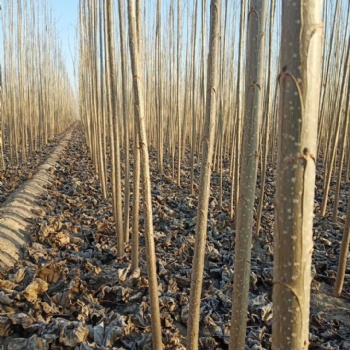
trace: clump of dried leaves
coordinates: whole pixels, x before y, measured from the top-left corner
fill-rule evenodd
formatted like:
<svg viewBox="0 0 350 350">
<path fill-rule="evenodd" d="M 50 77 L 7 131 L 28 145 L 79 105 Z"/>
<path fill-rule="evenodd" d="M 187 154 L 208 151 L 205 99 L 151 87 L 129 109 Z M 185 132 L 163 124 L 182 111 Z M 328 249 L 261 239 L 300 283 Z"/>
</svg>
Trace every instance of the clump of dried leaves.
<svg viewBox="0 0 350 350">
<path fill-rule="evenodd" d="M 140 270 L 131 273 L 129 255 L 131 247 L 127 246 L 125 257 L 118 261 L 111 207 L 107 201 L 102 199 L 100 190 L 87 149 L 82 137 L 74 138 L 55 170 L 56 182 L 40 200 L 42 210 L 36 212 L 37 219 L 29 223 L 30 241 L 24 249 L 24 257 L 7 276 L 0 278 L 0 343 L 10 350 L 39 349 L 74 349 L 78 350 L 99 349 L 152 349 L 146 257 L 141 238 Z M 197 201 L 196 196 L 188 194 L 188 185 L 185 175 L 182 190 L 167 178 L 159 176 L 153 163 L 153 206 L 163 339 L 166 349 L 184 349 L 188 311 L 191 265 L 193 256 Z M 212 196 L 210 201 L 204 282 L 201 308 L 200 349 L 228 349 L 228 343 L 233 277 L 234 223 L 230 220 L 226 209 L 219 210 L 216 197 Z M 335 274 L 342 227 L 336 227 L 327 219 L 316 218 L 314 268 L 317 274 L 313 282 L 313 299 L 310 329 L 311 349 L 350 349 L 350 306 L 342 300 L 329 297 Z M 263 215 L 261 235 L 255 241 L 253 251 L 247 334 L 247 348 L 257 350 L 271 348 L 273 240 L 273 176 L 269 175 L 265 190 L 267 197 Z M 213 173 L 213 193 L 217 193 L 218 177 Z M 347 275 L 344 296 L 349 298 L 350 288 Z M 229 198 L 229 183 L 224 182 L 225 198 Z M 140 234 L 142 239 L 144 233 L 140 225 Z M 172 164 L 167 165 L 170 174 Z M 229 204 L 224 201 L 224 209 Z"/>
<path fill-rule="evenodd" d="M 7 165 L 5 170 L 0 171 L 0 204 L 5 202 L 7 198 L 20 184 L 29 179 L 34 175 L 38 166 L 53 150 L 57 145 L 64 135 L 65 134 L 61 134 L 48 142 L 41 150 L 34 151 L 32 154 L 29 154 L 27 160 L 24 162 L 19 161 L 18 165 L 10 165 L 10 158 L 11 152 L 14 153 L 14 149 L 12 151 L 8 144 L 5 143 L 4 152 L 4 160 Z"/>
</svg>

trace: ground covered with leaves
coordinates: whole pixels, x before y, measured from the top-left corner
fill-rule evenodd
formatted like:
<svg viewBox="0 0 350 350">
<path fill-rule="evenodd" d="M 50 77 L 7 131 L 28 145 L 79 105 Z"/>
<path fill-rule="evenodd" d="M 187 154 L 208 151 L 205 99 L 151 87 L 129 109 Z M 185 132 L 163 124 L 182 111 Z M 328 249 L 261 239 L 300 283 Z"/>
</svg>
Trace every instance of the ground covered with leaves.
<svg viewBox="0 0 350 350">
<path fill-rule="evenodd" d="M 20 154 L 16 165 L 7 165 L 6 169 L 0 172 L 0 204 L 5 202 L 10 194 L 15 190 L 25 181 L 31 178 L 36 171 L 37 167 L 45 160 L 57 145 L 59 141 L 64 137 L 63 133 L 57 137 L 51 140 L 40 150 L 35 151 L 29 155 L 26 161 L 20 161 Z M 4 159 L 6 164 L 10 164 L 10 155 L 11 151 L 8 145 L 5 145 L 4 155 Z"/>
<path fill-rule="evenodd" d="M 74 349 L 78 350 L 99 349 L 152 349 L 147 267 L 143 236 L 143 219 L 141 213 L 140 222 L 141 250 L 139 272 L 130 273 L 130 246 L 126 246 L 124 259 L 117 259 L 116 241 L 110 203 L 102 198 L 101 192 L 81 129 L 78 130 L 55 170 L 55 183 L 40 200 L 41 210 L 34 213 L 38 217 L 27 224 L 30 240 L 24 248 L 24 258 L 5 276 L 0 276 L 0 344 L 10 350 L 41 349 Z M 185 342 L 196 217 L 197 196 L 189 194 L 189 168 L 183 167 L 183 183 L 180 189 L 169 177 L 160 176 L 156 168 L 156 154 L 151 152 L 153 206 L 160 302 L 164 344 L 167 349 L 185 349 Z M 234 266 L 234 223 L 229 217 L 228 211 L 230 184 L 225 175 L 223 210 L 218 207 L 218 174 L 214 173 L 212 180 L 212 194 L 210 199 L 204 280 L 201 309 L 200 349 L 228 349 L 228 342 Z M 313 266 L 312 299 L 310 322 L 310 349 L 350 349 L 350 263 L 347 267 L 343 298 L 332 298 L 331 293 L 337 267 L 345 210 L 341 210 L 339 224 L 333 224 L 330 218 L 315 217 Z M 265 187 L 266 195 L 260 236 L 254 238 L 247 332 L 247 349 L 271 349 L 273 249 L 273 208 L 274 177 L 271 171 Z M 321 184 L 316 196 L 316 208 L 321 203 Z M 170 162 L 165 164 L 165 172 L 170 175 L 172 166 Z M 349 185 L 344 184 L 343 194 L 350 193 Z"/>
</svg>

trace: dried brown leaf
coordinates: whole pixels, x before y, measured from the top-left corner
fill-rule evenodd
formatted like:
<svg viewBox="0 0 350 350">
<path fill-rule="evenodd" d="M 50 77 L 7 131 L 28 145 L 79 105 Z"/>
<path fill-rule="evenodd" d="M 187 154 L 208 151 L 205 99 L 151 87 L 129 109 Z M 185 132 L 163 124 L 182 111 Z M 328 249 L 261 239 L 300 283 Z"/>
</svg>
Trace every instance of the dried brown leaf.
<svg viewBox="0 0 350 350">
<path fill-rule="evenodd" d="M 8 317 L 2 316 L 0 316 L 0 337 L 7 337 L 11 332 L 11 321 Z"/>
<path fill-rule="evenodd" d="M 6 289 L 13 290 L 17 288 L 18 286 L 19 285 L 13 282 L 8 280 L 4 280 L 0 279 L 0 288 L 2 289 Z"/>
<path fill-rule="evenodd" d="M 49 350 L 49 342 L 45 339 L 41 338 L 36 335 L 32 335 L 29 339 L 17 338 L 10 340 L 9 344 L 8 345 L 8 350 Z"/>
<path fill-rule="evenodd" d="M 13 300 L 6 295 L 3 291 L 0 291 L 0 302 L 1 304 L 9 306 L 12 305 L 13 301 Z"/>
<path fill-rule="evenodd" d="M 20 325 L 25 329 L 27 328 L 36 322 L 35 318 L 25 313 L 18 313 L 16 314 L 11 316 L 10 318 L 12 322 L 12 324 L 16 325 Z"/>
<path fill-rule="evenodd" d="M 63 344 L 70 347 L 74 347 L 81 343 L 85 341 L 89 333 L 89 331 L 83 324 L 79 322 L 73 321 L 74 322 L 69 322 L 65 324 L 60 333 L 60 336 L 59 341 Z"/>
<path fill-rule="evenodd" d="M 48 283 L 43 280 L 39 278 L 35 278 L 26 288 L 22 293 L 22 294 L 29 302 L 33 303 L 37 300 L 38 296 L 47 291 L 49 287 Z"/>
</svg>

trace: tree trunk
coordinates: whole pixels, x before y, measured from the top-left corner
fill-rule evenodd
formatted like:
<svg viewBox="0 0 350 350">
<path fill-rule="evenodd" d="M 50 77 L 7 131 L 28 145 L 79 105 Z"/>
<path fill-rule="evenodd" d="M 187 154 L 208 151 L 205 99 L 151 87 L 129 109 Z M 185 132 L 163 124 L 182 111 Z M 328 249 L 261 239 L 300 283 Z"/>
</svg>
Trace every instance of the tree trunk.
<svg viewBox="0 0 350 350">
<path fill-rule="evenodd" d="M 336 281 L 334 287 L 333 294 L 336 296 L 340 296 L 343 288 L 344 279 L 346 268 L 347 258 L 349 250 L 350 236 L 350 196 L 349 196 L 346 218 L 346 220 L 345 227 L 341 244 L 340 256 L 339 257 L 338 267 Z"/>
<path fill-rule="evenodd" d="M 269 145 L 270 120 L 272 117 L 272 113 L 273 109 L 271 106 L 271 101 L 273 94 L 273 90 L 271 82 L 272 78 L 271 78 L 273 69 L 272 66 L 273 57 L 272 53 L 273 37 L 276 2 L 275 0 L 271 0 L 270 7 L 269 43 L 268 74 L 268 78 L 266 92 L 265 127 L 262 143 L 263 144 L 262 149 L 261 173 L 260 190 L 259 201 L 257 213 L 256 226 L 256 236 L 258 236 L 260 230 L 262 214 L 262 210 L 264 202 L 264 197 L 268 156 Z"/>
<path fill-rule="evenodd" d="M 221 4 L 220 0 L 212 0 L 210 8 L 210 34 L 207 91 L 206 119 L 205 117 L 204 136 L 202 141 L 203 153 L 201 168 L 200 183 L 198 204 L 195 246 L 191 283 L 190 299 L 187 338 L 187 350 L 197 350 L 198 344 L 200 305 L 203 276 L 204 263 L 207 228 L 208 205 L 210 192 L 210 186 L 211 166 L 213 154 L 214 138 L 216 119 L 216 106 L 217 98 L 216 94 L 218 83 L 218 63 L 219 33 L 221 17 Z"/>
<path fill-rule="evenodd" d="M 243 54 L 244 50 L 245 34 L 246 6 L 246 0 L 242 0 L 241 3 L 240 28 L 239 37 L 239 55 L 238 68 L 237 91 L 236 106 L 235 110 L 236 118 L 236 127 L 235 150 L 235 157 L 234 161 L 235 163 L 234 174 L 231 185 L 233 188 L 231 189 L 230 208 L 230 217 L 233 218 L 234 212 L 234 207 L 236 207 L 238 202 L 239 190 L 239 173 L 240 167 L 241 137 L 241 121 L 243 112 L 242 109 L 242 95 L 243 97 L 242 89 L 244 82 L 244 74 L 243 76 L 244 67 L 243 63 L 244 59 Z"/>
<path fill-rule="evenodd" d="M 111 150 L 114 149 L 111 153 L 111 162 L 114 163 L 115 169 L 115 173 L 111 173 L 113 192 L 112 194 L 113 198 L 113 211 L 116 225 L 118 257 L 121 258 L 124 252 L 123 226 L 122 219 L 121 181 L 120 168 L 120 147 L 117 113 L 116 96 L 117 96 L 115 72 L 116 68 L 115 61 L 114 38 L 113 11 L 113 4 L 112 0 L 106 0 L 106 5 L 107 37 L 109 69 L 110 97 L 111 104 L 110 117 L 112 118 L 110 128 L 113 129 L 113 134 L 114 140 L 111 138 Z"/>
<path fill-rule="evenodd" d="M 250 273 L 251 248 L 252 240 L 252 233 L 257 172 L 259 139 L 258 135 L 261 116 L 262 104 L 262 96 L 263 82 L 261 81 L 264 64 L 262 63 L 263 55 L 263 22 L 265 5 L 263 0 L 252 0 L 248 17 L 247 52 L 246 51 L 247 63 L 246 93 L 245 108 L 246 114 L 244 124 L 242 152 L 242 162 L 240 175 L 239 192 L 239 199 L 237 204 L 236 227 L 235 261 L 234 286 L 231 323 L 230 344 L 230 350 L 245 350 L 245 343 Z"/>
<path fill-rule="evenodd" d="M 272 349 L 277 350 L 292 349 L 299 350 L 308 348 L 311 271 L 311 260 L 313 244 L 312 234 L 317 138 L 317 125 L 318 121 L 321 73 L 322 36 L 323 31 L 322 18 L 322 2 L 315 0 L 304 1 L 298 0 L 285 0 L 282 4 L 281 66 L 284 66 L 279 76 L 280 92 L 280 106 L 278 138 L 278 153 L 275 210 L 275 245 L 273 287 L 273 309 Z"/>
<path fill-rule="evenodd" d="M 125 150 L 125 185 L 124 208 L 124 226 L 123 230 L 124 234 L 124 241 L 129 243 L 129 211 L 130 195 L 129 156 L 129 120 L 127 112 L 127 93 L 128 85 L 127 87 L 126 66 L 127 61 L 126 54 L 126 44 L 125 40 L 124 7 L 124 0 L 118 0 L 119 10 L 119 14 L 120 36 L 121 60 L 122 80 L 122 88 L 123 92 L 122 97 L 124 128 Z"/>
<path fill-rule="evenodd" d="M 133 179 L 134 183 L 133 188 L 133 196 L 132 219 L 132 245 L 131 258 L 132 262 L 131 271 L 135 272 L 139 267 L 139 217 L 140 181 L 140 159 L 139 138 L 138 123 L 136 109 L 134 109 L 134 123 L 133 154 L 134 158 Z M 136 3 L 137 36 L 137 42 L 138 50 L 142 51 L 140 37 L 141 18 L 142 12 L 142 0 L 137 0 Z"/>
<path fill-rule="evenodd" d="M 181 148 L 182 144 L 181 139 L 181 121 L 182 99 L 182 95 L 180 95 L 181 87 L 180 89 L 181 77 L 181 52 L 182 48 L 181 41 L 182 33 L 181 18 L 181 0 L 178 0 L 177 13 L 177 18 L 178 22 L 177 29 L 177 80 L 176 88 L 177 102 L 177 129 L 178 151 L 177 174 L 177 185 L 180 186 L 181 184 Z"/>
<path fill-rule="evenodd" d="M 128 7 L 129 29 L 129 44 L 134 88 L 135 108 L 137 117 L 139 136 L 139 143 L 141 164 L 142 168 L 141 175 L 143 190 L 143 199 L 145 223 L 145 236 L 147 256 L 147 264 L 150 294 L 151 314 L 151 321 L 153 344 L 153 350 L 159 350 L 163 349 L 159 307 L 158 288 L 156 268 L 156 258 L 153 231 L 152 204 L 149 159 L 145 120 L 144 107 L 143 84 L 140 57 L 142 57 L 141 50 L 141 37 L 138 42 L 138 38 L 141 34 L 141 28 L 137 30 L 135 4 L 133 0 L 128 0 Z"/>
<path fill-rule="evenodd" d="M 333 167 L 336 160 L 336 156 L 338 147 L 339 135 L 340 131 L 341 119 L 343 108 L 342 106 L 346 103 L 347 96 L 345 86 L 346 88 L 346 82 L 348 77 L 350 73 L 350 48 L 348 45 L 347 52 L 346 64 L 345 73 L 345 77 L 339 93 L 340 99 L 340 103 L 336 119 L 335 126 L 335 134 L 333 139 L 332 137 L 330 152 L 329 154 L 330 156 L 327 172 L 325 169 L 325 176 L 323 200 L 321 206 L 321 216 L 325 216 L 327 208 L 328 198 L 328 194 L 329 192 L 331 179 L 333 171 Z"/>
<path fill-rule="evenodd" d="M 194 164 L 195 150 L 196 128 L 196 109 L 195 111 L 196 105 L 196 61 L 195 63 L 196 57 L 196 49 L 197 27 L 198 0 L 195 0 L 193 16 L 192 48 L 193 46 L 192 53 L 192 125 L 191 148 L 191 167 L 190 182 L 191 194 L 195 193 L 194 192 Z"/>
</svg>

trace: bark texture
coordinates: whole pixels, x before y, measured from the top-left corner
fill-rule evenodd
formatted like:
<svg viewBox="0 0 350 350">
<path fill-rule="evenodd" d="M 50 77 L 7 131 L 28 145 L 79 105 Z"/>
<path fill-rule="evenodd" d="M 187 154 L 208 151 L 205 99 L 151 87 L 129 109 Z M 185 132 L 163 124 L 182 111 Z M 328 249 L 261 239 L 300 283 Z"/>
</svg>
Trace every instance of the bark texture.
<svg viewBox="0 0 350 350">
<path fill-rule="evenodd" d="M 221 14 L 220 15 L 221 4 L 221 0 L 212 0 L 210 8 L 210 36 L 208 69 L 207 96 L 206 114 L 203 141 L 202 139 L 203 154 L 201 168 L 199 195 L 197 214 L 197 220 L 195 246 L 191 283 L 189 314 L 187 337 L 187 350 L 198 350 L 198 341 L 201 294 L 202 288 L 207 227 L 208 205 L 210 193 L 210 181 L 214 142 L 214 138 L 216 119 L 216 112 L 217 96 L 216 94 L 218 82 L 218 67 L 217 62 L 219 42 L 219 33 Z"/>
<path fill-rule="evenodd" d="M 283 67 L 279 77 L 280 91 L 280 105 L 278 141 L 277 188 L 275 204 L 275 245 L 273 287 L 273 319 L 272 348 L 276 350 L 308 348 L 311 271 L 311 258 L 313 246 L 312 232 L 315 178 L 315 166 L 321 73 L 322 34 L 323 30 L 322 17 L 322 2 L 315 0 L 304 1 L 287 0 L 282 2 L 282 22 L 281 63 Z"/>
<path fill-rule="evenodd" d="M 263 30 L 263 11 L 265 5 L 263 0 L 252 0 L 248 17 L 247 56 L 247 67 L 246 90 L 245 109 L 246 113 L 244 122 L 242 155 L 242 159 L 239 188 L 240 188 L 239 199 L 237 205 L 236 228 L 235 263 L 234 286 L 230 340 L 230 350 L 245 350 L 246 325 L 247 319 L 248 299 L 250 276 L 250 265 L 251 255 L 252 233 L 257 174 L 258 156 L 258 134 L 261 116 L 262 104 L 262 87 L 261 78 L 263 67 L 262 61 L 263 56 L 262 52 Z"/>
<path fill-rule="evenodd" d="M 141 166 L 141 176 L 143 191 L 143 202 L 145 222 L 145 236 L 147 255 L 147 264 L 150 294 L 153 349 L 158 350 L 163 349 L 159 306 L 155 248 L 153 232 L 152 204 L 149 159 L 145 120 L 144 107 L 143 83 L 140 58 L 141 56 L 141 37 L 139 44 L 138 38 L 141 34 L 140 27 L 137 31 L 135 3 L 133 0 L 128 0 L 128 7 L 129 29 L 129 43 L 134 90 L 135 108 L 137 117 L 139 136 L 139 142 Z"/>
</svg>

